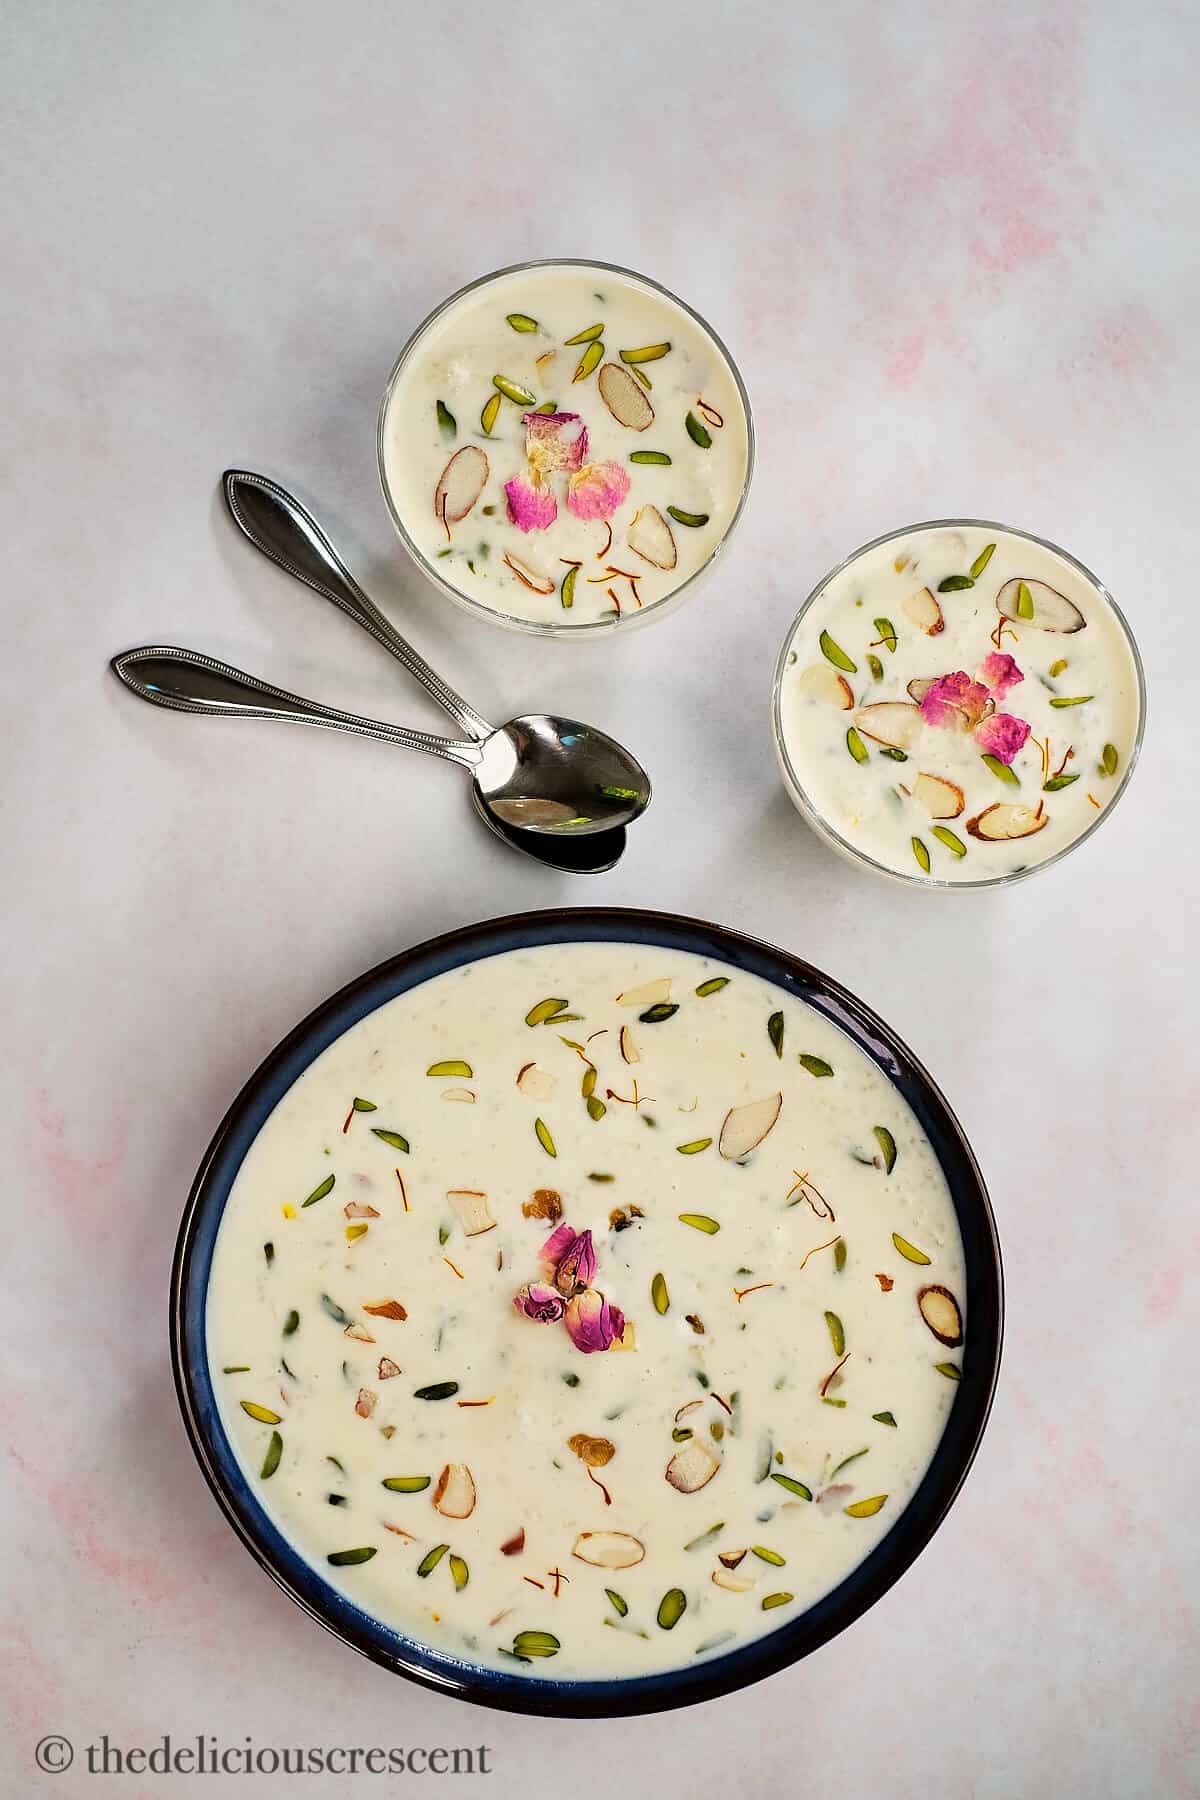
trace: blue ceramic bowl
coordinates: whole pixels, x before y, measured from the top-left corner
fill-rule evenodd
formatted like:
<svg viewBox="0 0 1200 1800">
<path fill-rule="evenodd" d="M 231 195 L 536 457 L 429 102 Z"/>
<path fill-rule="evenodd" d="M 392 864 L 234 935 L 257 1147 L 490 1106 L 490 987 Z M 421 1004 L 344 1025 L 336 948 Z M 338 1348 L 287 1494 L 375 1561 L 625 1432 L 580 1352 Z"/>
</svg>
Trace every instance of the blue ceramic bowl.
<svg viewBox="0 0 1200 1800">
<path fill-rule="evenodd" d="M 229 1521 L 256 1560 L 301 1608 L 359 1653 L 425 1686 L 488 1706 L 542 1716 L 621 1716 L 676 1708 L 738 1690 L 799 1660 L 851 1624 L 905 1573 L 941 1523 L 967 1474 L 986 1426 L 999 1368 L 1003 1313 L 1002 1268 L 994 1221 L 983 1179 L 956 1119 L 932 1078 L 888 1026 L 848 991 L 796 957 L 715 925 L 653 911 L 587 908 L 547 911 L 494 920 L 448 934 L 399 955 L 359 978 L 313 1012 L 263 1062 L 234 1102 L 207 1151 L 185 1208 L 172 1273 L 171 1340 L 175 1381 L 187 1431 L 207 1481 Z M 967 1334 L 959 1392 L 929 1470 L 895 1525 L 863 1563 L 816 1605 L 765 1637 L 689 1667 L 627 1680 L 554 1681 L 478 1667 L 412 1640 L 361 1610 L 329 1585 L 280 1533 L 246 1482 L 222 1425 L 207 1363 L 205 1320 L 208 1283 L 221 1216 L 241 1163 L 277 1102 L 316 1057 L 360 1019 L 400 994 L 445 971 L 521 947 L 596 941 L 645 944 L 696 953 L 758 975 L 827 1017 L 852 1037 L 909 1104 L 939 1157 L 955 1206 L 965 1254 Z"/>
</svg>

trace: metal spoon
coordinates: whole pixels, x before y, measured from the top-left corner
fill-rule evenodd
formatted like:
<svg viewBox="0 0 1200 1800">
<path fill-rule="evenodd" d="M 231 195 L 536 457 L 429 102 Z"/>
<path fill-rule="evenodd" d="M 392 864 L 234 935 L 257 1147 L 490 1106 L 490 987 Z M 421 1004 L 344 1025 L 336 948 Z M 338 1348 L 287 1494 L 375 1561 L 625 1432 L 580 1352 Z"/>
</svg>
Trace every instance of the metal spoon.
<svg viewBox="0 0 1200 1800">
<path fill-rule="evenodd" d="M 235 523 L 259 551 L 346 613 L 394 656 L 456 721 L 472 742 L 450 746 L 423 733 L 410 733 L 402 740 L 416 748 L 429 749 L 472 767 L 477 791 L 488 813 L 501 824 L 526 831 L 566 836 L 591 835 L 628 824 L 646 809 L 651 795 L 650 781 L 636 759 L 611 737 L 579 721 L 552 715 L 526 715 L 495 729 L 443 680 L 389 622 L 353 579 L 328 537 L 300 502 L 270 479 L 244 470 L 226 470 L 223 480 L 224 495 Z"/>
</svg>

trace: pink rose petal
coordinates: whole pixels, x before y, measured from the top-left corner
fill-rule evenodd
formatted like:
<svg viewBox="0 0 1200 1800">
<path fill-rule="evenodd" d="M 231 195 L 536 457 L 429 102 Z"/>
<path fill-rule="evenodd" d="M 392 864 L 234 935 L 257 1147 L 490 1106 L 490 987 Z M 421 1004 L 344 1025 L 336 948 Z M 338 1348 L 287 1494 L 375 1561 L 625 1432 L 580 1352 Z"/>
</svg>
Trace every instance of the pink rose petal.
<svg viewBox="0 0 1200 1800">
<path fill-rule="evenodd" d="M 566 1328 L 576 1348 L 586 1354 L 608 1350 L 614 1342 L 620 1339 L 624 1331 L 624 1316 L 620 1309 L 611 1305 L 599 1290 L 588 1289 L 568 1300 L 564 1316 Z"/>
<path fill-rule="evenodd" d="M 1007 765 L 1011 763 L 1029 738 L 1032 729 L 1027 722 L 1005 713 L 997 713 L 979 723 L 973 735 L 984 751 Z"/>
<path fill-rule="evenodd" d="M 529 412 L 522 417 L 526 428 L 526 454 L 532 468 L 539 474 L 558 469 L 573 471 L 580 469 L 586 459 L 588 447 L 588 433 L 580 414 L 559 412 L 547 415 Z"/>
<path fill-rule="evenodd" d="M 569 478 L 567 501 L 568 508 L 577 518 L 602 521 L 609 519 L 630 491 L 630 478 L 621 465 L 613 460 L 585 465 Z"/>
<path fill-rule="evenodd" d="M 522 474 L 505 483 L 504 488 L 507 497 L 509 519 L 524 532 L 548 528 L 557 518 L 557 503 L 553 491 L 528 474 Z"/>
<path fill-rule="evenodd" d="M 570 1296 L 580 1289 L 588 1289 L 595 1276 L 597 1261 L 591 1231 L 586 1230 L 581 1233 L 558 1263 L 554 1278 L 555 1285 L 560 1293 Z"/>
<path fill-rule="evenodd" d="M 964 671 L 956 671 L 943 676 L 933 682 L 920 702 L 920 711 L 927 722 L 936 726 L 963 725 L 975 726 L 988 704 L 990 697 L 987 688 L 976 682 Z"/>
<path fill-rule="evenodd" d="M 1011 688 L 1024 680 L 1024 675 L 1010 654 L 1001 652 L 993 652 L 986 658 L 979 671 L 979 679 L 989 690 L 995 702 L 1001 702 Z"/>
<path fill-rule="evenodd" d="M 514 1297 L 514 1305 L 521 1314 L 537 1322 L 555 1323 L 563 1317 L 566 1305 L 563 1297 L 552 1288 L 540 1283 L 531 1283 L 523 1286 Z"/>
<path fill-rule="evenodd" d="M 549 1278 L 553 1279 L 559 1264 L 575 1243 L 578 1235 L 568 1223 L 564 1222 L 557 1226 L 544 1243 L 539 1252 L 539 1257 Z"/>
</svg>

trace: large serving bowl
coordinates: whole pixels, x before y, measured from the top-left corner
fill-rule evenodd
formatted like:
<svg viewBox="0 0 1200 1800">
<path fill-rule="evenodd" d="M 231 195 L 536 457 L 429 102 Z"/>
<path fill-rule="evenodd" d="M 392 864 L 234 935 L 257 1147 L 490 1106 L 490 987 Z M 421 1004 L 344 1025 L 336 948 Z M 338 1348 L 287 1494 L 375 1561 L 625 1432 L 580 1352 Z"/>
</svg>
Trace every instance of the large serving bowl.
<svg viewBox="0 0 1200 1800">
<path fill-rule="evenodd" d="M 223 1512 L 253 1557 L 303 1610 L 358 1652 L 422 1685 L 482 1704 L 537 1715 L 614 1716 L 675 1708 L 737 1690 L 800 1659 L 851 1624 L 905 1573 L 943 1520 L 971 1465 L 987 1421 L 998 1372 L 1003 1312 L 1000 1253 L 986 1188 L 967 1142 L 943 1095 L 920 1063 L 884 1022 L 855 996 L 795 956 L 716 925 L 651 911 L 589 908 L 532 913 L 464 928 L 400 954 L 359 978 L 313 1012 L 262 1063 L 234 1102 L 205 1155 L 184 1211 L 172 1276 L 171 1339 L 175 1380 L 186 1427 L 202 1470 Z M 234 1181 L 253 1143 L 277 1104 L 314 1060 L 352 1026 L 397 996 L 443 973 L 514 950 L 575 944 L 636 944 L 694 953 L 763 979 L 833 1023 L 867 1056 L 912 1110 L 942 1168 L 956 1214 L 966 1263 L 965 1300 L 969 1328 L 955 1402 L 929 1468 L 890 1531 L 837 1588 L 774 1632 L 695 1665 L 628 1679 L 554 1681 L 465 1664 L 376 1620 L 328 1584 L 280 1532 L 248 1482 L 224 1429 L 210 1374 L 206 1338 L 206 1303 L 217 1235 Z"/>
</svg>

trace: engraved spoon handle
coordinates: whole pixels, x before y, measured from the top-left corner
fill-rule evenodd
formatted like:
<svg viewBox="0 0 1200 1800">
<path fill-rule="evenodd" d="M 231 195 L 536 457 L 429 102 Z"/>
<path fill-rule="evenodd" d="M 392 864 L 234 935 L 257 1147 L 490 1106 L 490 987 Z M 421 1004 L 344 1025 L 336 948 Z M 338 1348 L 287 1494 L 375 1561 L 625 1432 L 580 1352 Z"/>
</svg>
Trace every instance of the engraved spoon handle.
<svg viewBox="0 0 1200 1800">
<path fill-rule="evenodd" d="M 111 660 L 113 671 L 127 688 L 149 703 L 174 710 L 217 716 L 255 717 L 305 723 L 368 737 L 435 755 L 474 771 L 481 755 L 476 741 L 454 742 L 422 732 L 340 711 L 273 686 L 199 652 L 168 646 L 146 646 L 132 649 Z"/>
<path fill-rule="evenodd" d="M 333 603 L 363 628 L 408 670 L 437 704 L 447 711 L 467 734 L 479 741 L 491 735 L 494 728 L 446 683 L 390 623 L 358 585 L 321 527 L 296 498 L 265 476 L 231 468 L 222 476 L 225 498 L 233 520 L 253 545 L 280 567 Z"/>
</svg>

